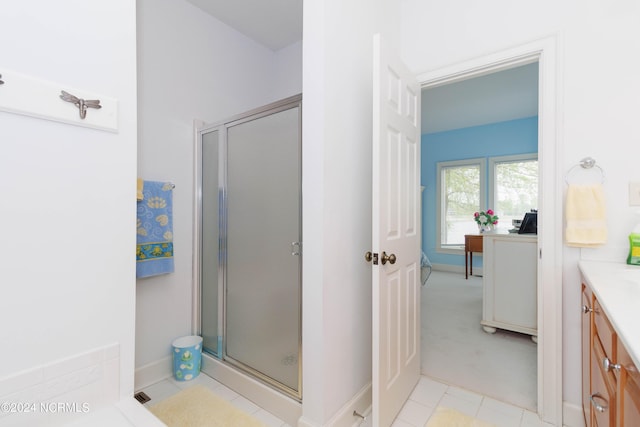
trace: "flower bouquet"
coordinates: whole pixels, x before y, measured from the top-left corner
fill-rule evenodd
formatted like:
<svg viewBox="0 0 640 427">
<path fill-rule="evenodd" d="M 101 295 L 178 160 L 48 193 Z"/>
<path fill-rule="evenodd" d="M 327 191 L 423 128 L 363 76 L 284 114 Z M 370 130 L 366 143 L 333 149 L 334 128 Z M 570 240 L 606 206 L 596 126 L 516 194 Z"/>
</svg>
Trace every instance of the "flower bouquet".
<svg viewBox="0 0 640 427">
<path fill-rule="evenodd" d="M 489 209 L 488 210 L 474 213 L 474 219 L 478 225 L 480 232 L 487 231 L 491 230 L 498 222 L 498 217 L 493 210 Z"/>
</svg>

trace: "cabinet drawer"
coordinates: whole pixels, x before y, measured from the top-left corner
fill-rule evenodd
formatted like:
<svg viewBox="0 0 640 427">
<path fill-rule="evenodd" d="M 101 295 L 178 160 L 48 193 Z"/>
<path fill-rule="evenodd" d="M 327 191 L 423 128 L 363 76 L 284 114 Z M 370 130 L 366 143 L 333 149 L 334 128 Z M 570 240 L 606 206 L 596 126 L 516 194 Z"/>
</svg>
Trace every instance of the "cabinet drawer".
<svg viewBox="0 0 640 427">
<path fill-rule="evenodd" d="M 615 338 L 615 332 L 596 298 L 594 298 L 593 306 L 594 322 L 595 329 L 594 333 L 598 336 L 602 345 L 605 355 L 609 358 L 612 363 L 616 363 L 615 350 L 614 352 Z"/>
<path fill-rule="evenodd" d="M 593 418 L 598 426 L 607 426 L 611 427 L 615 426 L 616 402 L 616 380 L 612 372 L 606 372 L 602 369 L 601 362 L 605 356 L 603 347 L 598 339 L 594 336 L 591 366 L 591 390 L 590 399 Z"/>
</svg>

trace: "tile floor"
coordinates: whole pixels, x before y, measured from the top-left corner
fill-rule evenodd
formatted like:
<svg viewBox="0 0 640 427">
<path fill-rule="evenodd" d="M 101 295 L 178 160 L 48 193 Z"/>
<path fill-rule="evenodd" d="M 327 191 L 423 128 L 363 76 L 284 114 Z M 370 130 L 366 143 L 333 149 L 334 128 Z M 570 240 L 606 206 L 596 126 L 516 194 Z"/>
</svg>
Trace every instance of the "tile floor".
<svg viewBox="0 0 640 427">
<path fill-rule="evenodd" d="M 419 382 L 408 400 L 391 427 L 423 427 L 438 406 L 452 408 L 483 421 L 494 424 L 498 427 L 552 427 L 551 424 L 542 423 L 535 413 L 503 402 L 436 381 L 423 375 Z M 204 374 L 200 374 L 196 379 L 188 382 L 179 382 L 172 379 L 167 379 L 142 389 L 152 400 L 144 405 L 151 406 L 189 386 L 199 384 L 209 387 L 214 393 L 228 401 L 238 408 L 259 419 L 269 427 L 292 427 L 287 424 L 269 412 L 259 407 L 222 384 Z M 371 427 L 371 420 L 369 418 L 362 423 L 362 427 Z"/>
<path fill-rule="evenodd" d="M 161 381 L 138 391 L 142 391 L 152 399 L 143 405 L 148 406 L 152 406 L 184 389 L 196 384 L 203 385 L 207 387 L 220 397 L 226 400 L 238 408 L 247 413 L 260 420 L 269 427 L 291 427 L 283 421 L 267 411 L 259 407 L 244 397 L 217 381 L 202 373 L 194 379 L 190 381 L 179 382 L 172 378 Z"/>
<path fill-rule="evenodd" d="M 423 375 L 413 392 L 391 427 L 423 427 L 435 411 L 436 407 L 441 406 L 451 408 L 485 422 L 493 423 L 498 427 L 553 427 L 549 424 L 541 422 L 535 413 L 491 398 L 433 380 Z"/>
</svg>

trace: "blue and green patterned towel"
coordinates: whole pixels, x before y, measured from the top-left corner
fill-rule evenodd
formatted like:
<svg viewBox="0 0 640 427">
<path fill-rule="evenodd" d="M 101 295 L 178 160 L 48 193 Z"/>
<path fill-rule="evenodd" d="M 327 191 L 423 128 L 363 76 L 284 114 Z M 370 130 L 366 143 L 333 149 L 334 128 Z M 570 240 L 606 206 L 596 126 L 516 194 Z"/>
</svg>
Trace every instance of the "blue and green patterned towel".
<svg viewBox="0 0 640 427">
<path fill-rule="evenodd" d="M 144 181 L 143 192 L 144 199 L 137 202 L 137 222 L 136 277 L 141 278 L 174 272 L 172 218 L 172 196 L 173 184 L 164 182 Z"/>
</svg>

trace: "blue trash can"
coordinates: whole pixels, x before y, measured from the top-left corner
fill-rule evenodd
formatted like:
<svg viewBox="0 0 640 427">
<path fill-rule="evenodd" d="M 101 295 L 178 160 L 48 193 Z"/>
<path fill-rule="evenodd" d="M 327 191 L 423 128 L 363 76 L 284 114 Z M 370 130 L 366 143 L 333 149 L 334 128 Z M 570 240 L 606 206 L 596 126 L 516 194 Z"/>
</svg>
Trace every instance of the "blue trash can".
<svg viewBox="0 0 640 427">
<path fill-rule="evenodd" d="M 202 351 L 202 337 L 198 336 L 186 336 L 175 339 L 172 344 L 173 348 L 173 372 L 174 376 L 177 381 L 187 381 L 197 377 L 200 372 Z"/>
</svg>

